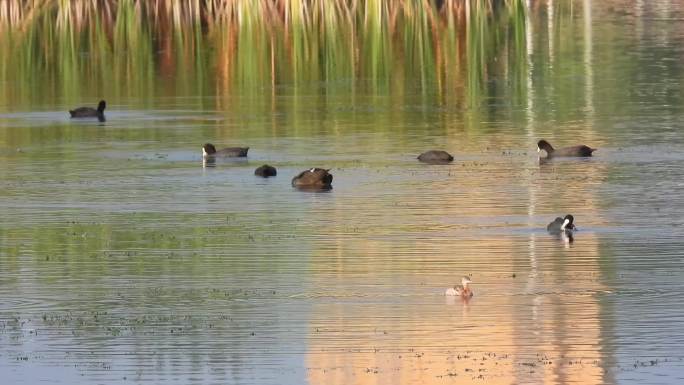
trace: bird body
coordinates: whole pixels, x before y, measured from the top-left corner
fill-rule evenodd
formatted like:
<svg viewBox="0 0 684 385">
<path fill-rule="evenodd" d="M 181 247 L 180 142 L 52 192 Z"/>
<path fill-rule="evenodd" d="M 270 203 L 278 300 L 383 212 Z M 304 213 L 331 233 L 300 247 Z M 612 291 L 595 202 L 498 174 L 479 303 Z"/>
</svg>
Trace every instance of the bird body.
<svg viewBox="0 0 684 385">
<path fill-rule="evenodd" d="M 448 288 L 445 292 L 445 296 L 459 296 L 465 299 L 471 298 L 473 296 L 473 292 L 468 285 L 472 282 L 470 278 L 466 276 L 462 277 L 461 285 L 456 285 L 452 288 Z"/>
<path fill-rule="evenodd" d="M 104 111 L 106 107 L 106 102 L 103 100 L 101 100 L 98 105 L 97 109 L 89 107 L 80 107 L 69 111 L 71 118 L 90 118 L 94 117 L 104 121 Z"/>
<path fill-rule="evenodd" d="M 324 188 L 330 188 L 333 179 L 333 175 L 329 173 L 329 169 L 317 168 L 311 168 L 311 169 L 303 171 L 296 176 L 292 180 L 292 186 L 295 187 Z"/>
<path fill-rule="evenodd" d="M 556 149 L 548 142 L 545 140 L 540 140 L 538 143 L 538 152 L 544 150 L 547 154 L 547 158 L 558 157 L 591 157 L 593 152 L 597 149 L 593 149 L 588 146 L 584 145 L 580 145 Z"/>
<path fill-rule="evenodd" d="M 564 218 L 558 217 L 553 221 L 547 225 L 547 231 L 552 234 L 556 234 L 557 235 L 563 232 L 570 232 L 576 228 L 573 223 L 574 219 L 573 215 L 567 214 Z"/>
<path fill-rule="evenodd" d="M 212 157 L 246 157 L 249 147 L 233 147 L 225 148 L 220 150 L 216 150 L 215 146 L 210 143 L 206 143 L 203 147 L 203 158 Z"/>
<path fill-rule="evenodd" d="M 417 159 L 422 162 L 432 164 L 446 164 L 452 162 L 454 158 L 452 155 L 445 151 L 439 150 L 431 150 L 423 153 L 418 156 Z"/>
<path fill-rule="evenodd" d="M 277 175 L 277 171 L 275 167 L 268 165 L 265 164 L 257 168 L 254 173 L 255 175 L 260 176 L 265 178 Z"/>
</svg>

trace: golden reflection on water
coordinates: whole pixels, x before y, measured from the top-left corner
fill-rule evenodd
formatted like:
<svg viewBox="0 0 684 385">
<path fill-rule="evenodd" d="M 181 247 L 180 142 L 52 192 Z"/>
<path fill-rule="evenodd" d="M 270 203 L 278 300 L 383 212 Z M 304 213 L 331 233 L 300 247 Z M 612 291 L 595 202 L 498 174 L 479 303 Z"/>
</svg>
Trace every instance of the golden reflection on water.
<svg viewBox="0 0 684 385">
<path fill-rule="evenodd" d="M 388 210 L 378 210 L 368 217 L 344 204 L 328 206 L 332 223 L 320 232 L 341 238 L 326 244 L 326 248 L 313 251 L 315 258 L 327 261 L 324 269 L 315 269 L 311 285 L 327 289 L 332 301 L 312 305 L 306 363 L 310 384 L 441 384 L 446 382 L 502 384 L 531 383 L 563 383 L 604 384 L 607 379 L 603 364 L 610 352 L 602 345 L 605 325 L 600 296 L 606 289 L 601 283 L 600 240 L 594 233 L 581 231 L 582 223 L 602 224 L 600 201 L 593 189 L 605 180 L 606 167 L 598 163 L 570 161 L 549 162 L 539 165 L 515 157 L 506 161 L 465 162 L 464 167 L 424 169 L 431 176 L 408 182 L 390 199 L 382 194 Z M 549 221 L 580 201 L 582 208 L 574 243 L 545 234 L 545 224 L 535 223 L 541 214 L 556 206 L 556 214 L 548 214 Z M 444 290 L 457 282 L 462 274 L 473 275 L 475 297 L 468 301 L 443 296 Z M 358 223 L 361 235 L 338 233 L 348 223 Z M 355 287 L 352 293 L 335 292 L 334 288 Z M 434 191 L 448 191 L 435 197 Z M 374 195 L 362 199 L 373 202 Z"/>
<path fill-rule="evenodd" d="M 469 242 L 449 242 L 429 251 L 434 256 L 421 262 L 429 273 L 411 272 L 409 268 L 394 267 L 405 272 L 400 279 L 385 287 L 392 292 L 378 292 L 372 285 L 380 283 L 389 268 L 387 260 L 374 261 L 370 258 L 388 245 L 371 241 L 360 241 L 356 248 L 343 253 L 366 256 L 349 262 L 341 261 L 330 268 L 335 274 L 319 273 L 311 283 L 318 287 L 336 287 L 343 281 L 356 280 L 359 287 L 369 286 L 368 293 L 359 292 L 355 298 L 336 297 L 329 303 L 319 303 L 312 307 L 306 363 L 310 384 L 440 384 L 453 380 L 460 383 L 514 384 L 519 383 L 564 383 L 603 384 L 609 382 L 602 366 L 607 353 L 602 345 L 603 319 L 598 293 L 606 290 L 595 277 L 600 274 L 598 239 L 586 233 L 581 240 L 582 263 L 563 264 L 564 260 L 573 258 L 573 247 L 541 249 L 541 254 L 529 257 L 536 260 L 536 266 L 515 266 L 517 261 L 504 256 L 519 254 L 524 243 L 490 237 L 475 247 Z M 463 266 L 479 272 L 474 278 L 475 297 L 469 301 L 442 296 L 445 276 L 456 277 Z M 499 250 L 495 271 L 517 271 L 516 278 L 497 273 L 492 274 L 481 268 L 491 262 L 490 250 Z M 454 255 L 454 250 L 460 250 L 469 258 L 442 266 L 447 273 L 439 271 L 440 256 Z M 359 274 L 360 263 L 368 274 Z"/>
</svg>

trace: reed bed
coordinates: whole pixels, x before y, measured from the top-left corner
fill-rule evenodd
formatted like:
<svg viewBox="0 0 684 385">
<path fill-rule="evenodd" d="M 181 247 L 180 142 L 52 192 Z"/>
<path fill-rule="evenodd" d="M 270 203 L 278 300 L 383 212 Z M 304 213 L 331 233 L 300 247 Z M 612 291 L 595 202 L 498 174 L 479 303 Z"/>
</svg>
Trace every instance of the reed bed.
<svg viewBox="0 0 684 385">
<path fill-rule="evenodd" d="M 257 89 L 261 86 L 288 83 L 298 84 L 343 79 L 377 89 L 400 86 L 457 90 L 466 87 L 475 94 L 486 79 L 491 58 L 511 50 L 522 53 L 525 8 L 522 0 L 182 0 L 5 0 L 0 3 L 0 81 L 39 75 L 58 79 L 64 93 L 81 93 L 80 83 L 109 84 L 109 92 L 135 94 L 148 92 L 159 77 L 175 79 L 168 87 L 190 87 L 201 93 L 229 93 L 232 88 L 242 86 Z"/>
<path fill-rule="evenodd" d="M 426 16 L 434 23 L 450 14 L 461 15 L 469 9 L 479 12 L 493 13 L 499 9 L 519 6 L 522 2 L 518 0 L 4 0 L 0 5 L 0 26 L 16 28 L 21 27 L 46 14 L 53 16 L 57 15 L 58 27 L 90 25 L 97 16 L 108 21 L 110 25 L 114 24 L 122 6 L 133 9 L 140 17 L 148 22 L 165 23 L 169 22 L 178 27 L 184 24 L 192 24 L 200 22 L 205 24 L 244 23 L 254 16 L 271 25 L 288 26 L 313 26 L 322 22 L 329 26 L 360 21 L 365 24 L 387 21 L 395 27 L 398 16 L 403 15 L 410 18 Z"/>
</svg>

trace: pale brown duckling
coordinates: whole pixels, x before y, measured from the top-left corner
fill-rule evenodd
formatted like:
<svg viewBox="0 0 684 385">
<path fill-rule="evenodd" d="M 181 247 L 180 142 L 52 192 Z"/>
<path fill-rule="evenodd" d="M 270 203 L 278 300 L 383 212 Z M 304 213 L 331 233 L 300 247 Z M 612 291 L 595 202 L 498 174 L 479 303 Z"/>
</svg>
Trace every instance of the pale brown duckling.
<svg viewBox="0 0 684 385">
<path fill-rule="evenodd" d="M 462 277 L 461 285 L 457 285 L 452 288 L 448 288 L 445 292 L 445 295 L 450 296 L 459 296 L 463 298 L 470 298 L 473 296 L 473 292 L 468 285 L 473 282 L 471 280 L 467 275 Z"/>
</svg>

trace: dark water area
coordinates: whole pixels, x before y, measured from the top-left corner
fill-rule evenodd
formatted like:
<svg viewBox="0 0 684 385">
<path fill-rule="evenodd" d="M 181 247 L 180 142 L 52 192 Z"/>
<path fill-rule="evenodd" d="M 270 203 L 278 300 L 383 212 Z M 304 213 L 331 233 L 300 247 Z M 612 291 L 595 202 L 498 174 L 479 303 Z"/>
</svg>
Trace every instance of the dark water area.
<svg viewBox="0 0 684 385">
<path fill-rule="evenodd" d="M 364 87 L 365 79 L 234 87 L 228 90 L 177 88 L 156 80 L 144 99 L 113 90 L 111 99 L 99 84 L 82 84 L 79 93 L 59 94 L 60 84 L 45 84 L 45 94 L 22 78 L 3 78 L 0 108 L 0 371 L 3 383 L 334 384 L 678 384 L 684 382 L 684 171 L 683 96 L 684 10 L 678 2 L 530 2 L 525 21 L 524 52 L 489 56 L 489 75 L 475 95 L 470 83 L 459 98 L 436 83 Z M 558 147 L 583 143 L 599 149 L 592 158 L 561 158 L 540 162 L 535 145 L 542 137 Z M 310 167 L 331 168 L 333 189 L 324 193 L 292 189 L 291 177 Z M 248 157 L 203 164 L 201 146 L 208 141 L 220 146 L 250 146 Z M 106 121 L 69 119 L 67 110 L 81 104 L 93 105 L 107 97 Z M 547 234 L 546 224 L 568 213 L 575 215 L 574 242 Z M 415 160 L 418 154 L 430 148 L 447 150 L 456 158 L 449 165 L 426 165 Z M 474 297 L 466 302 L 443 294 L 466 274 L 472 277 Z M 263 180 L 252 173 L 265 162 L 278 168 L 278 176 Z M 219 75 L 201 73 L 198 84 Z"/>
</svg>

